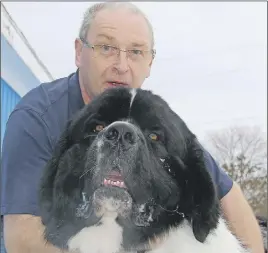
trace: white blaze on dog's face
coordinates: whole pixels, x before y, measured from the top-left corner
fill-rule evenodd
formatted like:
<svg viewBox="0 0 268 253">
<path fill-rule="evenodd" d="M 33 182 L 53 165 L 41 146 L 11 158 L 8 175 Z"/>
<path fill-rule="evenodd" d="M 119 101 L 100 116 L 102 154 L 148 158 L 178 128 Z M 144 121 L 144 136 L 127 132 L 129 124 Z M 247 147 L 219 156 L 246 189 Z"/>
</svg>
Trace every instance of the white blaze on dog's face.
<svg viewBox="0 0 268 253">
<path fill-rule="evenodd" d="M 41 204 L 42 218 L 46 228 L 46 238 L 52 243 L 61 248 L 67 247 L 68 241 L 75 235 L 94 227 L 98 230 L 103 219 L 109 217 L 113 219 L 115 223 L 103 223 L 116 227 L 122 228 L 122 247 L 126 249 L 145 247 L 152 238 L 166 231 L 175 224 L 179 224 L 185 218 L 192 222 L 194 236 L 200 241 L 204 241 L 210 230 L 216 227 L 218 216 L 218 206 L 213 184 L 202 159 L 202 152 L 193 136 L 184 123 L 169 107 L 165 101 L 148 91 L 123 88 L 114 88 L 104 92 L 83 109 L 68 125 L 60 140 L 53 157 L 48 164 L 42 181 L 41 194 Z"/>
<path fill-rule="evenodd" d="M 130 111 L 134 100 L 137 93 L 137 90 L 135 89 L 131 89 L 130 93 L 131 93 L 130 109 Z"/>
</svg>

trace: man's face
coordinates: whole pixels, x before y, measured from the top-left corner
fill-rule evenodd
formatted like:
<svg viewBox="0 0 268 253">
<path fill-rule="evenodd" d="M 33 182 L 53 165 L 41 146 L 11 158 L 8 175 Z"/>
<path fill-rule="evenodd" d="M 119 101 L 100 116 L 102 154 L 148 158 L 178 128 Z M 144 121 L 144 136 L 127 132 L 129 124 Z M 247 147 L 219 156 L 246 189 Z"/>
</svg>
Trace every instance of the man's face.
<svg viewBox="0 0 268 253">
<path fill-rule="evenodd" d="M 86 42 L 89 45 L 87 46 L 79 39 L 76 40 L 76 65 L 79 69 L 80 73 L 80 80 L 89 97 L 93 97 L 99 94 L 108 88 L 121 85 L 125 85 L 134 88 L 140 88 L 146 77 L 149 77 L 153 56 L 151 50 L 152 39 L 150 31 L 145 19 L 140 15 L 123 8 L 121 9 L 105 9 L 100 11 L 96 16 L 92 23 L 88 32 Z M 114 48 L 119 48 L 125 50 L 132 50 L 128 52 L 121 51 L 116 55 L 117 50 Z M 95 46 L 93 50 L 90 46 Z M 101 45 L 109 45 L 107 46 L 99 46 Z"/>
</svg>

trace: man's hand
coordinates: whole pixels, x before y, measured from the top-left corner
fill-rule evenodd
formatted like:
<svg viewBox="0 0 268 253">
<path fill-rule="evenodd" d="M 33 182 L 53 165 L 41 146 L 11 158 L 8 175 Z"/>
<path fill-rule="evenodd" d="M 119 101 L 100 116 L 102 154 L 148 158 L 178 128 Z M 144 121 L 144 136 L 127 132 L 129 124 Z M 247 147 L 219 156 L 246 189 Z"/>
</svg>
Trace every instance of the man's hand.
<svg viewBox="0 0 268 253">
<path fill-rule="evenodd" d="M 256 218 L 252 210 L 244 196 L 239 186 L 235 182 L 232 188 L 227 195 L 222 198 L 221 203 L 224 214 L 228 224 L 230 228 L 236 236 L 252 250 L 252 253 L 264 253 L 263 240 L 262 241 L 261 231 Z"/>
<path fill-rule="evenodd" d="M 44 228 L 39 217 L 37 217 L 30 215 L 5 215 L 4 218 L 4 236 L 5 246 L 8 253 L 64 253 L 63 251 L 53 246 L 45 241 L 43 236 Z"/>
</svg>

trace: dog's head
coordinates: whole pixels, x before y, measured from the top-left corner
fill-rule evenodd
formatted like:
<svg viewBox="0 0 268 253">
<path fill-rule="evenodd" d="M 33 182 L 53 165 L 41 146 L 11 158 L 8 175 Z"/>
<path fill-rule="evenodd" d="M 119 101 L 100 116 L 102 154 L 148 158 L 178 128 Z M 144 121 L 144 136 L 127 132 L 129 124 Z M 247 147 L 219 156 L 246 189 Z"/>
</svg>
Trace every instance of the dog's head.
<svg viewBox="0 0 268 253">
<path fill-rule="evenodd" d="M 69 238 L 85 227 L 98 224 L 103 216 L 114 215 L 119 225 L 123 226 L 124 234 L 124 243 L 127 248 L 129 243 L 139 245 L 172 227 L 179 225 L 182 220 L 186 219 L 192 224 L 193 232 L 198 241 L 203 242 L 211 229 L 216 227 L 218 219 L 218 201 L 212 180 L 205 166 L 202 150 L 195 137 L 189 130 L 185 124 L 170 108 L 164 100 L 148 91 L 142 90 L 132 90 L 124 88 L 109 89 L 96 98 L 69 122 L 59 141 L 54 153 L 45 170 L 40 190 L 40 203 L 42 220 L 46 228 L 46 238 L 54 244 L 60 247 L 65 247 Z"/>
</svg>

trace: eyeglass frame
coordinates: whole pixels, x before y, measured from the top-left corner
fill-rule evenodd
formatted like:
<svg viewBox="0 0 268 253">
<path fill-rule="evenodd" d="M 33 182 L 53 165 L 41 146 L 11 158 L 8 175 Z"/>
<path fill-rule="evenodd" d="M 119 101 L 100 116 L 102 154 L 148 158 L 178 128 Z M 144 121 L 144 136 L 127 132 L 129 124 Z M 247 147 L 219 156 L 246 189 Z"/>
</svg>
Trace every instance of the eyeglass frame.
<svg viewBox="0 0 268 253">
<path fill-rule="evenodd" d="M 115 46 L 108 44 L 97 44 L 93 45 L 87 41 L 81 38 L 80 39 L 83 44 L 84 45 L 88 48 L 92 48 L 94 51 L 96 45 L 97 46 L 108 46 L 113 48 L 117 50 L 118 52 L 117 56 L 118 55 L 119 57 L 120 52 L 126 52 L 126 53 L 135 49 L 122 49 L 116 46 Z M 152 55 L 152 59 L 154 59 L 156 54 L 156 50 L 154 49 L 150 49 L 152 50 L 139 50 L 146 53 L 150 52 Z"/>
</svg>

